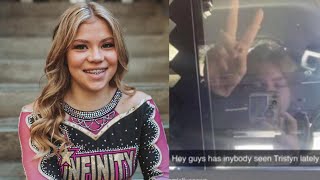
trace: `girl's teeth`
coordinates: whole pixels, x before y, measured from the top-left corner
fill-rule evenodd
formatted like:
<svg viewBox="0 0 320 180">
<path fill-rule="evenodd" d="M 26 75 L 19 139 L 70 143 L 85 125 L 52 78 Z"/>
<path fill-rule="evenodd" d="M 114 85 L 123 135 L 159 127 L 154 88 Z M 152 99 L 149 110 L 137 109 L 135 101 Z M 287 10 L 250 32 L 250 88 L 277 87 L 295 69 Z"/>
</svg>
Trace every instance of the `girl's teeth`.
<svg viewBox="0 0 320 180">
<path fill-rule="evenodd" d="M 86 73 L 95 74 L 99 74 L 105 71 L 105 69 L 102 69 L 98 70 L 89 70 L 85 71 Z"/>
</svg>

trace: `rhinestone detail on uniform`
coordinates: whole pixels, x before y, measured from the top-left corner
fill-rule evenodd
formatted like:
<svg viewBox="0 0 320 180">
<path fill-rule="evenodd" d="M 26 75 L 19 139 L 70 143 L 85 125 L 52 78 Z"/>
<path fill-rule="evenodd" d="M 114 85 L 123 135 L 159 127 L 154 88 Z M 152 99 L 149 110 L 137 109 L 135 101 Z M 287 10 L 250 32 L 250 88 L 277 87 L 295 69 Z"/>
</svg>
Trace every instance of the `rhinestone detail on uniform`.
<svg viewBox="0 0 320 180">
<path fill-rule="evenodd" d="M 63 105 L 64 111 L 72 117 L 81 119 L 88 120 L 96 119 L 106 115 L 112 111 L 116 107 L 122 96 L 122 93 L 118 88 L 113 97 L 109 103 L 103 107 L 97 110 L 93 111 L 82 111 L 72 108 L 71 106 L 64 102 Z"/>
</svg>

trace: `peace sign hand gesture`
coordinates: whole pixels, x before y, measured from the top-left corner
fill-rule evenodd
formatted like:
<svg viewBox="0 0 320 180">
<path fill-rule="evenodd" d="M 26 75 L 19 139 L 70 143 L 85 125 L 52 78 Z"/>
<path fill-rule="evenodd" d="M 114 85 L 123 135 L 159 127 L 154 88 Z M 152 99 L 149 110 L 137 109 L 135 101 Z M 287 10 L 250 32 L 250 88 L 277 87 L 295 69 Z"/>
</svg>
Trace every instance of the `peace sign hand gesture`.
<svg viewBox="0 0 320 180">
<path fill-rule="evenodd" d="M 239 0 L 232 0 L 231 5 L 231 9 L 228 16 L 226 24 L 226 31 L 220 31 L 220 39 L 219 43 L 215 45 L 212 49 L 208 51 L 207 55 L 209 59 L 207 63 L 208 68 L 209 82 L 208 84 L 213 92 L 218 95 L 226 97 L 230 95 L 233 90 L 239 83 L 247 71 L 247 59 L 248 51 L 254 40 L 257 34 L 261 24 L 263 17 L 263 13 L 262 8 L 258 10 L 251 24 L 247 29 L 242 38 L 241 37 L 238 41 L 236 37 L 238 18 Z"/>
</svg>

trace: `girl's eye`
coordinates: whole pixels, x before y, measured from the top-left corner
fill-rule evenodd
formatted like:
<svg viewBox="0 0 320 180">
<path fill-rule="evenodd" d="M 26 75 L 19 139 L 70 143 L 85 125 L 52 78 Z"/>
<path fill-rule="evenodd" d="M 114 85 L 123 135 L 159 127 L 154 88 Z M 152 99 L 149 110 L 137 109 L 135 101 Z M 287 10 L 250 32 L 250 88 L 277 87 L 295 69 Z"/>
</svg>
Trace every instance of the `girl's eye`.
<svg viewBox="0 0 320 180">
<path fill-rule="evenodd" d="M 109 48 L 114 47 L 114 44 L 112 43 L 106 43 L 102 45 L 102 48 Z"/>
<path fill-rule="evenodd" d="M 82 50 L 87 49 L 87 46 L 85 45 L 76 45 L 75 44 L 74 49 Z"/>
</svg>

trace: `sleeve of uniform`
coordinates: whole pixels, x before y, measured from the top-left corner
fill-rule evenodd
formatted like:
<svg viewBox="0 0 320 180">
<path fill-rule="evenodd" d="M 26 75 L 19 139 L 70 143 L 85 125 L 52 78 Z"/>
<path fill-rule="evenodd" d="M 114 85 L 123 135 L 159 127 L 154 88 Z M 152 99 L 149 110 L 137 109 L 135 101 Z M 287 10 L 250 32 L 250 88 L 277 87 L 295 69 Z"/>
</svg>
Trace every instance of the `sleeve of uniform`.
<svg viewBox="0 0 320 180">
<path fill-rule="evenodd" d="M 169 179 L 169 151 L 165 133 L 161 120 L 160 114 L 158 109 L 153 100 L 151 99 L 146 101 L 146 104 L 144 112 L 144 121 L 142 130 L 141 134 L 141 138 L 139 156 L 139 161 L 142 172 L 145 179 Z"/>
<path fill-rule="evenodd" d="M 30 128 L 29 124 L 30 117 L 33 113 L 24 110 L 23 108 L 20 114 L 19 122 L 18 127 L 18 131 L 21 149 L 22 157 L 22 163 L 25 173 L 26 177 L 31 180 L 35 179 L 39 180 L 46 179 L 39 171 L 38 168 L 40 159 L 33 159 L 33 158 L 36 154 L 32 148 L 31 149 L 30 138 Z"/>
</svg>

